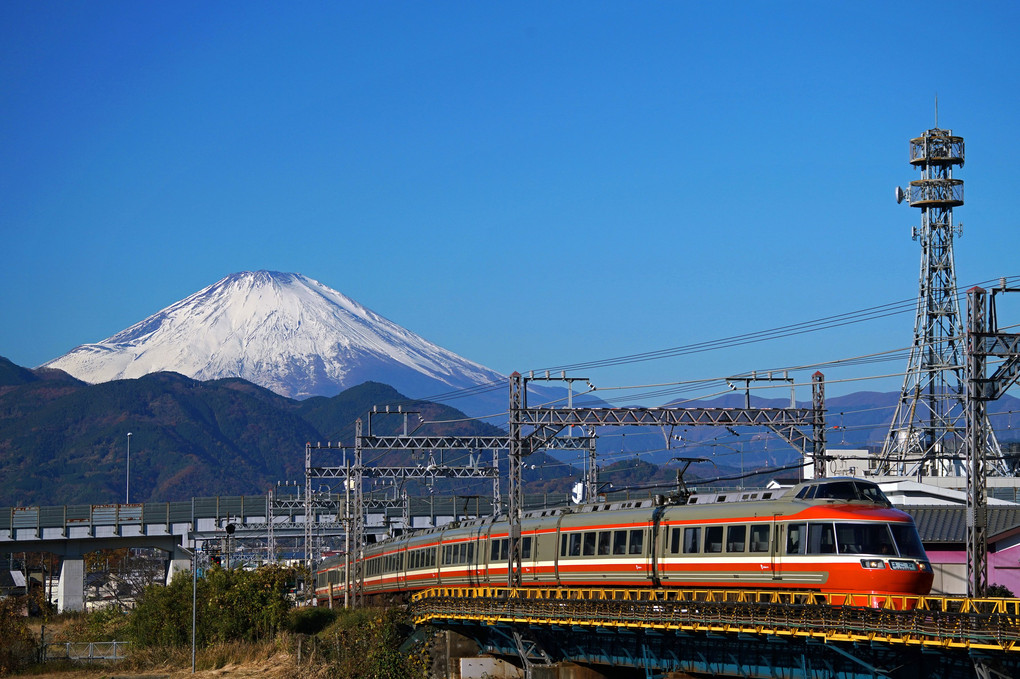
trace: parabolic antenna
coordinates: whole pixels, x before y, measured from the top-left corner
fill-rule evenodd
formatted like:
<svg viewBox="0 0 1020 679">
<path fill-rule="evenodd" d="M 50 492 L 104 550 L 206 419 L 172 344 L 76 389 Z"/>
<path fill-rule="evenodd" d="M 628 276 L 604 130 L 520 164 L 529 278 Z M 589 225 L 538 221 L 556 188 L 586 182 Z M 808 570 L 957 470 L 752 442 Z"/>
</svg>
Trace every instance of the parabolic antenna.
<svg viewBox="0 0 1020 679">
<path fill-rule="evenodd" d="M 895 189 L 895 195 L 897 204 L 902 203 L 905 197 L 905 193 L 902 187 L 898 186 Z"/>
</svg>

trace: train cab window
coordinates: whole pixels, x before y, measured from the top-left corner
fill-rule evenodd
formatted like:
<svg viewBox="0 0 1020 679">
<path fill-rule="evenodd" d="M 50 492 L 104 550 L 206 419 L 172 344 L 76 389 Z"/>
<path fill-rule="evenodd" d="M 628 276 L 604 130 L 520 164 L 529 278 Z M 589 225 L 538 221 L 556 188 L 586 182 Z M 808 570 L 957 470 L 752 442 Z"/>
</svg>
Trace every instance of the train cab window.
<svg viewBox="0 0 1020 679">
<path fill-rule="evenodd" d="M 718 553 L 722 551 L 723 533 L 723 526 L 708 526 L 705 532 L 705 553 Z"/>
<path fill-rule="evenodd" d="M 598 533 L 598 539 L 597 554 L 601 556 L 611 555 L 611 547 L 612 533 L 609 531 L 602 531 Z"/>
<path fill-rule="evenodd" d="M 807 551 L 811 554 L 831 554 L 836 552 L 836 547 L 833 526 L 831 523 L 813 523 L 808 525 L 808 544 Z"/>
<path fill-rule="evenodd" d="M 857 492 L 854 483 L 849 481 L 841 481 L 839 482 L 829 482 L 816 486 L 817 490 L 813 497 L 820 499 L 857 500 Z"/>
<path fill-rule="evenodd" d="M 616 530 L 613 535 L 613 555 L 625 555 L 627 552 L 627 531 L 623 530 Z"/>
<path fill-rule="evenodd" d="M 700 552 L 700 539 L 701 527 L 688 527 L 684 529 L 683 548 L 683 552 L 689 554 Z"/>
<path fill-rule="evenodd" d="M 896 553 L 888 528 L 887 524 L 862 523 L 858 524 L 846 523 L 836 523 L 836 535 L 840 553 L 891 555 Z"/>
<path fill-rule="evenodd" d="M 591 556 L 595 555 L 596 544 L 597 540 L 597 532 L 586 532 L 583 536 L 583 556 Z"/>
<path fill-rule="evenodd" d="M 758 553 L 769 551 L 770 525 L 766 524 L 757 524 L 751 526 L 750 537 L 750 551 Z"/>
<path fill-rule="evenodd" d="M 900 556 L 919 558 L 924 558 L 926 555 L 917 531 L 914 525 L 907 523 L 893 524 L 890 525 Z"/>
<path fill-rule="evenodd" d="M 729 526 L 727 529 L 727 552 L 745 552 L 747 527 L 740 524 L 740 526 Z"/>
<path fill-rule="evenodd" d="M 787 528 L 786 554 L 803 554 L 806 546 L 806 524 L 790 524 Z"/>
<path fill-rule="evenodd" d="M 679 553 L 681 544 L 681 528 L 677 527 L 672 527 L 670 534 L 669 551 L 674 554 Z"/>
<path fill-rule="evenodd" d="M 521 559 L 527 559 L 531 558 L 532 554 L 532 536 L 522 537 L 521 544 Z"/>
<path fill-rule="evenodd" d="M 642 530 L 631 530 L 630 533 L 629 550 L 629 554 L 641 554 L 643 551 L 643 538 L 644 534 Z"/>
</svg>

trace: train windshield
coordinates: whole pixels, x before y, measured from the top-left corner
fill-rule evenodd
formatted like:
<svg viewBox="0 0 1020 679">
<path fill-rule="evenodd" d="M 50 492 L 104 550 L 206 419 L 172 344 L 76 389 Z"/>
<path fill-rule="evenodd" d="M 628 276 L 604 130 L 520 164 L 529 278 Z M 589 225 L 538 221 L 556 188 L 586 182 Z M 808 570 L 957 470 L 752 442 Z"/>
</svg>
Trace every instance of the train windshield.
<svg viewBox="0 0 1020 679">
<path fill-rule="evenodd" d="M 835 523 L 836 535 L 839 552 L 845 554 L 868 554 L 925 558 L 925 552 L 915 527 L 912 523 L 880 524 Z"/>
<path fill-rule="evenodd" d="M 920 558 L 925 558 L 926 555 L 917 531 L 913 524 L 905 523 L 898 523 L 890 526 L 901 556 Z"/>
<path fill-rule="evenodd" d="M 896 555 L 896 548 L 887 524 L 861 523 L 836 523 L 836 535 L 839 552 L 845 554 L 865 554 Z"/>
<path fill-rule="evenodd" d="M 846 480 L 844 481 L 835 481 L 819 484 L 812 489 L 808 488 L 802 490 L 798 497 L 803 497 L 819 499 L 832 499 L 853 501 L 858 500 L 867 501 L 884 504 L 890 503 L 880 488 L 874 483 L 857 480 Z"/>
</svg>

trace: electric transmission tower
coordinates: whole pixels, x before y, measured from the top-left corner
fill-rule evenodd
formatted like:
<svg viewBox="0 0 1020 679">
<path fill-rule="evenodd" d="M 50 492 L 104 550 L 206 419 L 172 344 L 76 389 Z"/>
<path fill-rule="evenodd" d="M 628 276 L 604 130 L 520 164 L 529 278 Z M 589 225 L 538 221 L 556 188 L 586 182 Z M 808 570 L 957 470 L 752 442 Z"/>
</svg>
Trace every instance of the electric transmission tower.
<svg viewBox="0 0 1020 679">
<path fill-rule="evenodd" d="M 921 226 L 913 228 L 913 237 L 921 243 L 919 287 L 913 342 L 901 392 L 876 471 L 880 474 L 915 476 L 939 476 L 962 475 L 967 441 L 965 414 L 963 331 L 956 280 L 952 239 L 961 231 L 953 223 L 953 208 L 963 204 L 963 180 L 953 178 L 953 167 L 964 165 L 964 140 L 950 131 L 938 128 L 936 111 L 936 126 L 910 141 L 910 164 L 921 171 L 921 178 L 910 182 L 908 190 L 896 187 L 897 203 L 906 198 L 910 206 L 921 209 Z M 986 417 L 982 425 L 988 432 L 989 458 L 1002 457 Z"/>
</svg>

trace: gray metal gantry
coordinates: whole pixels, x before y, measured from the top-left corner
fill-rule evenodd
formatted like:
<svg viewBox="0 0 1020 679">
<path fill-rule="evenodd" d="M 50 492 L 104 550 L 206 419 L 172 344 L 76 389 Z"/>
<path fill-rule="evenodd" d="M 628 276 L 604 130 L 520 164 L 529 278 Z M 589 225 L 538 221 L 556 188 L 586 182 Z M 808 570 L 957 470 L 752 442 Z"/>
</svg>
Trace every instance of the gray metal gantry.
<svg viewBox="0 0 1020 679">
<path fill-rule="evenodd" d="M 594 427 L 599 426 L 765 426 L 778 434 L 806 457 L 813 458 L 817 478 L 825 476 L 824 376 L 818 371 L 812 377 L 812 408 L 651 408 L 529 407 L 527 401 L 527 382 L 535 380 L 557 380 L 566 378 L 526 377 L 515 371 L 509 378 L 509 537 L 508 588 L 512 590 L 521 585 L 521 524 L 523 517 L 522 465 L 524 457 L 549 445 L 564 428 L 572 426 Z"/>
<path fill-rule="evenodd" d="M 453 478 L 458 479 L 491 479 L 493 483 L 492 512 L 497 513 L 501 502 L 498 452 L 510 448 L 510 437 L 503 435 L 450 436 L 446 435 L 417 435 L 408 432 L 407 417 L 418 413 L 401 409 L 396 411 L 374 411 L 369 413 L 367 433 L 362 419 L 356 421 L 354 447 L 306 443 L 306 489 L 307 515 L 311 516 L 318 500 L 311 486 L 314 479 L 342 480 L 344 488 L 342 522 L 347 528 L 347 567 L 345 571 L 354 583 L 356 599 L 360 602 L 363 580 L 361 560 L 365 532 L 364 515 L 369 504 L 362 495 L 364 478 L 376 478 L 396 480 Z M 404 466 L 380 466 L 363 464 L 363 452 L 368 451 L 477 451 L 488 450 L 492 452 L 492 467 L 475 463 L 468 465 L 449 465 L 441 462 Z M 595 436 L 590 430 L 588 436 L 562 437 L 546 442 L 545 449 L 587 449 L 589 459 L 585 483 L 592 494 L 597 485 L 597 467 L 595 463 Z M 372 433 L 372 415 L 401 415 L 404 419 L 403 435 L 376 435 Z M 330 450 L 344 453 L 344 463 L 340 465 L 312 465 L 312 450 Z M 306 545 L 312 542 L 312 521 L 306 521 Z M 347 451 L 353 453 L 353 465 L 346 455 Z M 350 556 L 355 556 L 352 571 Z"/>
<path fill-rule="evenodd" d="M 967 437 L 966 454 L 968 481 L 967 512 L 968 597 L 981 597 L 987 593 L 987 486 L 988 454 L 996 450 L 988 422 L 986 403 L 1001 397 L 1020 377 L 1020 334 L 999 332 L 995 309 L 995 297 L 997 293 L 1020 292 L 1020 288 L 1008 288 L 1004 278 L 999 289 L 993 289 L 991 297 L 979 286 L 967 291 L 968 317 L 966 340 L 967 367 L 966 374 L 966 427 Z M 1002 359 L 991 376 L 986 376 L 988 357 Z M 1000 456 L 996 463 L 1004 464 Z"/>
</svg>

